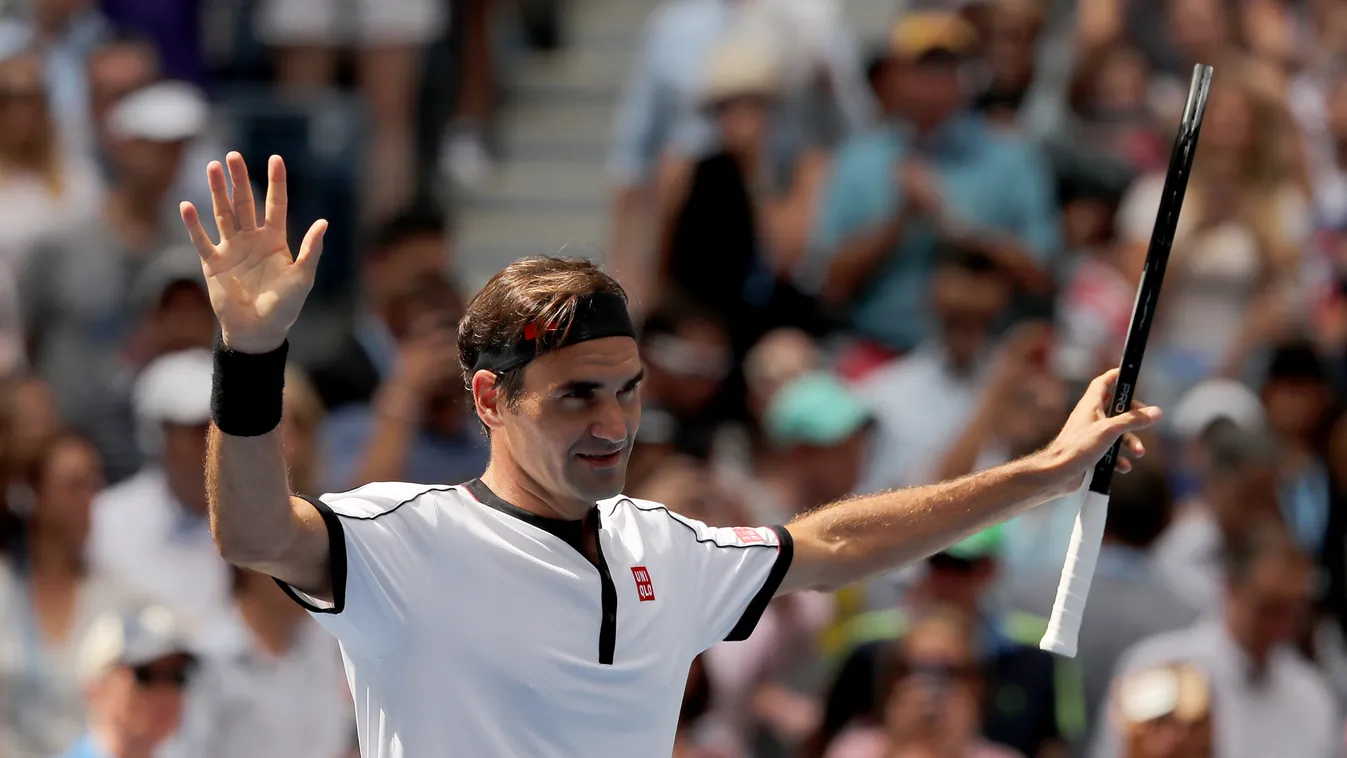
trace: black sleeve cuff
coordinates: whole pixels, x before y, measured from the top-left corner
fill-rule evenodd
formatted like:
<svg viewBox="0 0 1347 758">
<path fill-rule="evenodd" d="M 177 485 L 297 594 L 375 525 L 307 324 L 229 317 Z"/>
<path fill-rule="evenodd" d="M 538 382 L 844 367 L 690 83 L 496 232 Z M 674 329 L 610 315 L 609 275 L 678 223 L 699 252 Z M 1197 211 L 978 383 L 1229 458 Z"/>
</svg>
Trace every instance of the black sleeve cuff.
<svg viewBox="0 0 1347 758">
<path fill-rule="evenodd" d="M 762 587 L 752 600 L 735 626 L 724 639 L 729 642 L 746 640 L 752 633 L 765 610 L 783 581 L 790 567 L 793 557 L 793 538 L 785 526 L 772 526 L 772 530 L 777 536 L 779 541 L 778 556 Z"/>
<path fill-rule="evenodd" d="M 317 607 L 303 598 L 288 584 L 278 579 L 275 580 L 284 593 L 306 610 L 313 613 L 339 614 L 344 610 L 346 595 L 347 569 L 347 557 L 343 523 L 328 505 L 319 500 L 300 495 L 294 495 L 309 503 L 317 510 L 324 522 L 328 532 L 330 576 L 333 605 L 329 608 Z"/>
</svg>

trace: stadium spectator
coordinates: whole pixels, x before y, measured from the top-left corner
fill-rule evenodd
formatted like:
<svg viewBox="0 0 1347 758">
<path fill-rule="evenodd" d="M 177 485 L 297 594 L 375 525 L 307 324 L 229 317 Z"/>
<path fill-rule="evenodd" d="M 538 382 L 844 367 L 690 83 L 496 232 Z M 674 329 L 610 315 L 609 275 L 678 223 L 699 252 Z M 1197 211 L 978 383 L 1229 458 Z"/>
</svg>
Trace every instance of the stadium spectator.
<svg viewBox="0 0 1347 758">
<path fill-rule="evenodd" d="M 41 59 L 32 52 L 0 59 L 0 102 L 4 108 L 0 126 L 0 201 L 7 210 L 0 219 L 0 263 L 7 268 L 6 278 L 16 276 L 22 269 L 35 243 L 44 236 L 64 226 L 87 223 L 100 206 L 102 189 L 97 170 L 85 156 L 62 144 L 54 126 L 47 102 Z"/>
<path fill-rule="evenodd" d="M 1147 384 L 1167 404 L 1192 385 L 1215 374 L 1240 375 L 1259 347 L 1288 333 L 1301 317 L 1300 257 L 1311 232 L 1308 202 L 1281 155 L 1279 142 L 1287 117 L 1282 109 L 1237 80 L 1214 82 L 1202 134 L 1202 150 L 1197 156 L 1174 242 L 1163 296 L 1147 355 Z M 1163 171 L 1139 179 L 1130 189 L 1120 211 L 1118 231 L 1125 244 L 1136 247 L 1137 260 L 1149 243 L 1162 190 Z"/>
<path fill-rule="evenodd" d="M 1066 386 L 1051 371 L 1053 331 L 1044 323 L 1027 322 L 1017 326 L 996 348 L 999 353 L 991 362 L 978 387 L 977 396 L 965 424 L 940 455 L 934 467 L 934 480 L 942 480 L 964 475 L 1012 460 L 1048 445 L 1069 410 Z M 1061 564 L 1075 518 L 1068 502 L 1057 501 L 1021 514 L 1005 524 L 1005 540 L 1000 557 L 1010 573 Z"/>
<path fill-rule="evenodd" d="M 1089 725 L 1094 724 L 1107 695 L 1111 677 L 1122 654 L 1142 639 L 1188 626 L 1197 620 L 1197 613 L 1160 579 L 1152 564 L 1150 550 L 1169 523 L 1173 504 L 1162 466 L 1147 459 L 1133 466 L 1132 472 L 1114 479 L 1102 545 L 1090 591 L 1090 604 L 1082 622 L 1075 669 L 1080 675 L 1087 729 L 1073 743 L 1073 754 L 1082 755 L 1090 739 Z M 1007 575 L 1005 599 L 1011 607 L 1045 620 L 1051 615 L 1060 560 L 1047 564 L 1051 569 Z"/>
<path fill-rule="evenodd" d="M 1261 389 L 1261 395 L 1270 427 L 1277 436 L 1282 453 L 1279 468 L 1279 502 L 1284 521 L 1307 555 L 1318 556 L 1322 550 L 1329 520 L 1330 484 L 1326 466 L 1327 436 L 1330 430 L 1332 397 L 1327 370 L 1313 347 L 1304 341 L 1274 345 Z"/>
<path fill-rule="evenodd" d="M 229 652 L 202 658 L 195 686 L 189 691 L 185 718 L 177 741 L 183 754 L 208 758 L 340 758 L 349 746 L 354 717 L 338 646 L 269 576 L 236 568 L 232 572 L 235 614 L 218 634 L 231 636 L 234 647 Z"/>
<path fill-rule="evenodd" d="M 91 52 L 113 34 L 112 26 L 93 0 L 32 0 L 0 22 L 0 37 L 9 49 L 27 49 L 39 55 L 43 63 L 49 104 L 61 145 L 75 151 L 86 151 L 96 138 L 90 116 L 86 64 Z"/>
<path fill-rule="evenodd" d="M 10 469 L 9 473 L 21 479 L 33 470 L 47 453 L 49 443 L 61 430 L 50 388 L 39 377 L 27 376 L 13 384 L 10 397 L 12 420 L 7 449 L 8 459 L 4 465 Z"/>
<path fill-rule="evenodd" d="M 447 228 L 442 214 L 428 205 L 419 203 L 387 220 L 372 231 L 361 259 L 358 305 L 352 323 L 345 329 L 333 350 L 316 361 L 310 370 L 312 380 L 326 408 L 333 410 L 349 403 L 369 403 L 381 383 L 393 374 L 397 358 L 397 344 L 406 338 L 412 326 L 404 304 L 419 287 L 436 286 L 452 292 L 453 286 L 447 279 L 450 252 Z"/>
<path fill-rule="evenodd" d="M 704 461 L 711 456 L 726 415 L 723 399 L 729 392 L 725 385 L 734 364 L 724 321 L 711 309 L 675 295 L 669 295 L 649 313 L 642 324 L 639 344 L 647 373 L 642 388 L 642 422 L 629 476 L 634 484 L 668 454 L 685 454 Z"/>
<path fill-rule="evenodd" d="M 850 327 L 863 339 L 863 351 L 883 358 L 910 351 L 935 329 L 926 294 L 941 238 L 953 238 L 959 246 L 977 251 L 994 261 L 1008 283 L 1031 292 L 1043 292 L 1050 284 L 1048 270 L 1059 244 L 1049 171 L 1039 150 L 1026 140 L 991 130 L 980 118 L 965 113 L 966 93 L 959 77 L 959 61 L 976 49 L 976 31 L 959 17 L 934 11 L 906 14 L 892 30 L 889 82 L 899 118 L 848 141 L 839 149 L 813 234 L 814 268 L 823 272 L 821 291 L 824 302 L 846 309 Z"/>
<path fill-rule="evenodd" d="M 951 611 L 936 611 L 917 622 L 901 641 L 889 645 L 880 660 L 881 670 L 875 691 L 879 706 L 874 725 L 853 728 L 841 734 L 827 749 L 826 758 L 880 758 L 887 755 L 917 754 L 939 758 L 1016 758 L 1021 753 L 987 742 L 979 736 L 980 714 L 986 693 L 975 653 L 974 633 L 963 616 Z"/>
<path fill-rule="evenodd" d="M 1219 610 L 1226 581 L 1221 556 L 1225 548 L 1262 521 L 1279 519 L 1277 482 L 1280 452 L 1275 440 L 1266 431 L 1246 431 L 1224 423 L 1212 430 L 1206 442 L 1208 462 L 1198 498 L 1181 513 L 1154 546 L 1156 567 L 1165 580 L 1187 604 L 1208 615 Z"/>
<path fill-rule="evenodd" d="M 981 733 L 991 740 L 1035 756 L 1059 743 L 1063 728 L 1079 730 L 1084 725 L 1059 722 L 1058 713 L 1063 704 L 1072 706 L 1073 693 L 1059 690 L 1059 675 L 1052 657 L 1036 648 L 1042 621 L 1002 610 L 992 594 L 998 570 L 996 557 L 1003 531 L 994 526 L 932 557 L 909 573 L 916 574 L 895 601 L 891 593 L 887 606 L 852 618 L 848 623 L 849 650 L 826 694 L 826 711 L 819 731 L 810 739 L 810 755 L 818 755 L 850 725 L 883 723 L 885 715 L 882 692 L 885 651 L 918 629 L 928 614 L 940 615 L 940 609 L 949 608 L 970 620 L 972 652 L 986 696 L 981 700 Z"/>
<path fill-rule="evenodd" d="M 382 221 L 411 198 L 415 183 L 412 160 L 415 107 L 423 49 L 444 31 L 449 6 L 438 0 L 360 0 L 351 10 L 326 0 L 262 0 L 254 18 L 258 39 L 278 50 L 277 79 L 282 91 L 295 98 L 309 98 L 336 83 L 340 50 L 355 47 L 357 60 L 357 80 L 360 93 L 368 104 L 372 128 L 365 165 L 368 180 L 360 206 L 371 220 Z"/>
<path fill-rule="evenodd" d="M 400 481 L 429 483 L 470 478 L 485 467 L 489 452 L 485 437 L 473 419 L 461 371 L 456 361 L 456 327 L 463 312 L 456 296 L 442 278 L 423 279 L 398 302 L 396 361 L 389 375 L 368 403 L 351 403 L 331 410 L 320 429 L 322 466 L 320 489 L 327 492 L 347 490 L 372 481 Z"/>
<path fill-rule="evenodd" d="M 32 492 L 31 509 L 25 517 L 10 559 L 0 563 L 0 742 L 5 758 L 48 758 L 72 747 L 85 729 L 85 709 L 79 651 L 100 615 L 125 609 L 130 598 L 108 577 L 90 569 L 85 560 L 91 502 L 103 485 L 98 455 L 89 442 L 74 433 L 65 432 L 45 443 L 21 480 Z"/>
<path fill-rule="evenodd" d="M 803 157 L 784 172 L 770 163 L 767 144 L 774 127 L 772 109 L 784 85 L 783 56 L 778 43 L 755 33 L 725 37 L 709 50 L 700 98 L 704 108 L 712 114 L 720 148 L 693 162 L 677 162 L 660 175 L 657 190 L 660 207 L 654 292 L 670 286 L 695 300 L 723 311 L 738 357 L 771 327 L 795 326 L 819 332 L 822 326 L 816 304 L 792 284 L 793 270 L 803 254 L 824 165 L 814 157 Z M 710 267 L 718 271 L 715 277 L 705 276 Z"/>
<path fill-rule="evenodd" d="M 1116 716 L 1124 725 L 1126 746 L 1125 758 L 1212 758 L 1212 723 L 1210 683 L 1196 667 L 1180 663 L 1137 671 L 1123 677 L 1118 683 Z"/>
<path fill-rule="evenodd" d="M 948 245 L 942 249 L 926 295 L 938 332 L 922 341 L 915 351 L 901 359 L 874 370 L 857 385 L 858 395 L 874 408 L 877 424 L 874 455 L 859 488 L 865 493 L 897 486 L 910 486 L 934 482 L 941 457 L 957 439 L 974 411 L 994 347 L 992 330 L 1009 303 L 1011 286 L 994 262 L 982 254 Z"/>
<path fill-rule="evenodd" d="M 152 605 L 136 612 L 104 615 L 95 620 L 79 651 L 90 717 L 88 731 L 79 742 L 59 758 L 142 758 L 168 746 L 182 722 L 186 689 L 196 665 L 170 611 Z"/>
<path fill-rule="evenodd" d="M 138 597 L 170 610 L 197 653 L 214 653 L 222 643 L 214 633 L 227 621 L 232 610 L 228 565 L 220 558 L 207 524 L 204 469 L 205 439 L 210 417 L 212 362 L 210 350 L 200 349 L 165 355 L 149 365 L 137 379 L 134 393 L 138 435 L 147 453 L 147 462 L 135 475 L 102 491 L 94 503 L 90 549 L 91 566 Z"/>
<path fill-rule="evenodd" d="M 1230 758 L 1259 757 L 1284 754 L 1317 758 L 1341 755 L 1343 726 L 1333 697 L 1321 674 L 1290 646 L 1307 620 L 1313 584 L 1312 565 L 1280 526 L 1266 523 L 1231 542 L 1227 554 L 1225 605 L 1218 616 L 1190 627 L 1145 639 L 1126 653 L 1118 668 L 1121 674 L 1164 663 L 1191 662 L 1211 681 L 1215 754 Z M 1097 758 L 1120 755 L 1124 747 L 1116 725 L 1101 721 L 1094 753 Z"/>
<path fill-rule="evenodd" d="M 152 262 L 171 251 L 183 252 L 181 232 L 169 225 L 176 205 L 170 193 L 185 142 L 201 132 L 208 115 L 206 102 L 198 91 L 185 84 L 162 83 L 148 86 L 122 99 L 108 117 L 116 172 L 100 214 L 87 223 L 67 226 L 37 244 L 21 284 L 32 362 L 37 373 L 52 387 L 63 422 L 88 430 L 104 458 L 110 481 L 119 481 L 134 471 L 140 461 L 128 432 L 132 427 L 127 400 L 131 378 L 138 365 L 126 351 L 137 322 L 131 302 L 136 279 Z"/>
<path fill-rule="evenodd" d="M 635 63 L 618 102 L 609 167 L 615 187 L 610 216 L 612 230 L 607 254 L 635 306 L 656 299 L 652 240 L 653 182 L 663 162 L 693 161 L 715 145 L 714 129 L 699 97 L 708 53 L 721 39 L 743 33 L 764 35 L 792 52 L 772 135 L 774 139 L 763 168 L 779 176 L 787 172 L 804 151 L 828 140 L 819 113 L 836 112 L 844 134 L 862 128 L 870 117 L 871 99 L 861 76 L 859 56 L 850 30 L 839 21 L 832 2 L 794 3 L 784 0 L 736 4 L 722 0 L 678 0 L 661 3 L 652 15 L 641 44 L 640 60 Z M 821 107 L 815 85 L 826 80 L 831 101 Z"/>
</svg>

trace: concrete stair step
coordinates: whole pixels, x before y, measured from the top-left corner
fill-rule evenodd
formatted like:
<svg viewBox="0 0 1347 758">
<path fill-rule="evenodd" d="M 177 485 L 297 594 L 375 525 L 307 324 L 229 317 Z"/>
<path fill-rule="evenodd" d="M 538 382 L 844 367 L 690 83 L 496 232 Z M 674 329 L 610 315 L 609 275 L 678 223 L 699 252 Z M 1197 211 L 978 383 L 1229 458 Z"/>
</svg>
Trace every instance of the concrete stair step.
<svg viewBox="0 0 1347 758">
<path fill-rule="evenodd" d="M 602 162 L 611 140 L 613 109 L 611 105 L 585 102 L 568 104 L 547 102 L 520 103 L 503 114 L 500 135 L 501 156 L 507 160 L 544 160 L 564 158 L 570 161 Z"/>
<path fill-rule="evenodd" d="M 494 173 L 478 187 L 464 193 L 460 205 L 466 209 L 484 209 L 528 211 L 604 212 L 608 202 L 611 187 L 601 164 L 594 161 L 558 161 L 521 160 L 502 162 Z"/>
<path fill-rule="evenodd" d="M 545 56 L 530 56 L 519 61 L 511 73 L 512 97 L 521 102 L 596 102 L 612 104 L 626 79 L 637 55 L 634 50 L 602 46 L 578 46 Z"/>
</svg>

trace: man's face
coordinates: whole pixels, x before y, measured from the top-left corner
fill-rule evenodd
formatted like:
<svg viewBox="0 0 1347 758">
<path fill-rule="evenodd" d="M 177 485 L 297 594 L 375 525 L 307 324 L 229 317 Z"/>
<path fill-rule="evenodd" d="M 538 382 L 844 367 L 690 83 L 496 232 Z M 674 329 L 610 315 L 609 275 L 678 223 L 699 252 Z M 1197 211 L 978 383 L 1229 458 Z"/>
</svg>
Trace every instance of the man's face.
<svg viewBox="0 0 1347 758">
<path fill-rule="evenodd" d="M 868 454 L 871 435 L 866 431 L 861 431 L 839 444 L 826 447 L 809 446 L 796 448 L 791 466 L 805 474 L 807 507 L 814 507 L 838 500 L 852 493 L 860 479 Z"/>
<path fill-rule="evenodd" d="M 1300 632 L 1308 614 L 1312 597 L 1312 572 L 1307 562 L 1271 555 L 1255 566 L 1244 584 L 1230 589 L 1229 619 L 1234 635 L 1244 643 L 1248 651 L 1255 659 L 1262 660 L 1278 645 L 1294 640 Z"/>
<path fill-rule="evenodd" d="M 1312 434 L 1326 412 L 1331 394 L 1323 383 L 1312 379 L 1275 379 L 1267 382 L 1262 393 L 1269 424 L 1280 435 L 1294 439 Z"/>
<path fill-rule="evenodd" d="M 445 238 L 437 234 L 426 234 L 404 240 L 381 252 L 377 257 L 366 264 L 363 274 L 365 290 L 374 305 L 388 318 L 387 312 L 406 293 L 418 291 L 427 281 L 444 279 L 448 260 L 448 250 Z"/>
<path fill-rule="evenodd" d="M 1239 533 L 1260 518 L 1277 513 L 1278 493 L 1278 474 L 1276 466 L 1270 462 L 1247 466 L 1236 472 L 1213 471 L 1209 473 L 1206 490 L 1208 504 L 1217 519 L 1228 531 Z"/>
<path fill-rule="evenodd" d="M 523 369 L 523 391 L 511 407 L 495 406 L 500 423 L 490 426 L 493 440 L 503 440 L 516 464 L 556 501 L 553 507 L 577 510 L 564 516 L 579 517 L 594 501 L 618 495 L 624 486 L 627 462 L 640 420 L 641 361 L 634 340 L 623 336 L 581 342 L 540 356 Z"/>
<path fill-rule="evenodd" d="M 938 273 L 934 284 L 933 303 L 947 349 L 955 363 L 961 365 L 969 364 L 982 353 L 988 341 L 991 327 L 1008 302 L 1009 292 L 1008 284 L 993 274 L 976 274 L 951 267 L 944 267 Z"/>
<path fill-rule="evenodd" d="M 674 334 L 655 334 L 648 337 L 643 352 L 648 371 L 645 398 L 677 416 L 692 416 L 704 409 L 716 396 L 729 372 L 732 358 L 727 336 L 718 324 L 695 321 L 684 323 Z"/>
<path fill-rule="evenodd" d="M 147 195 L 156 195 L 166 193 L 178 175 L 184 145 L 183 141 L 163 142 L 140 139 L 116 139 L 112 148 L 112 155 L 119 184 L 136 190 Z"/>
<path fill-rule="evenodd" d="M 214 340 L 215 317 L 206 291 L 197 282 L 176 282 L 166 290 L 157 309 L 152 316 L 152 328 L 155 335 L 156 349 L 163 354 L 194 348 L 209 348 Z"/>
<path fill-rule="evenodd" d="M 97 685 L 96 706 L 112 723 L 115 729 L 131 744 L 151 746 L 159 744 L 176 732 L 181 721 L 183 709 L 184 690 L 190 671 L 190 666 L 185 656 L 173 656 L 145 665 L 134 667 L 118 667 Z"/>
<path fill-rule="evenodd" d="M 990 557 L 973 560 L 963 560 L 940 554 L 928 559 L 926 585 L 930 600 L 938 604 L 951 606 L 969 614 L 976 615 L 980 613 L 983 596 L 996 577 L 996 563 Z"/>
<path fill-rule="evenodd" d="M 172 493 L 186 507 L 205 513 L 205 479 L 204 466 L 208 424 L 195 425 L 163 424 L 163 465 Z"/>
<path fill-rule="evenodd" d="M 903 61 L 895 63 L 886 81 L 892 89 L 892 101 L 900 114 L 911 120 L 920 128 L 933 128 L 947 121 L 963 105 L 964 101 L 957 62 L 944 60 L 925 62 Z"/>
<path fill-rule="evenodd" d="M 33 518 L 56 534 L 61 534 L 73 544 L 83 544 L 89 530 L 91 506 L 95 497 L 104 485 L 101 463 L 96 451 L 85 442 L 73 439 L 57 445 L 49 454 L 36 487 L 36 507 Z"/>
</svg>

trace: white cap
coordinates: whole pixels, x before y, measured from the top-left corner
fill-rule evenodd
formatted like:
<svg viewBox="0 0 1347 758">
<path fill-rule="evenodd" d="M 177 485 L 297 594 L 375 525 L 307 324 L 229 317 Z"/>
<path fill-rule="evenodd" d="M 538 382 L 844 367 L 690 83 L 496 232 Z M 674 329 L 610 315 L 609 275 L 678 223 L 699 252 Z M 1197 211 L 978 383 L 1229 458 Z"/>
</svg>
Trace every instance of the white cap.
<svg viewBox="0 0 1347 758">
<path fill-rule="evenodd" d="M 1194 387 L 1181 396 L 1175 404 L 1172 416 L 1172 428 L 1179 437 L 1189 439 L 1198 437 L 1215 421 L 1227 419 L 1243 430 L 1257 430 L 1265 424 L 1265 411 L 1259 397 L 1245 385 L 1232 379 L 1211 379 Z"/>
<path fill-rule="evenodd" d="M 165 355 L 151 362 L 137 378 L 133 392 L 133 402 L 137 418 L 144 424 L 171 423 L 190 426 L 204 424 L 210 420 L 213 365 L 212 351 L 202 348 L 195 348 Z"/>
<path fill-rule="evenodd" d="M 108 115 L 108 131 L 114 137 L 126 139 L 139 139 L 160 142 L 173 142 L 190 139 L 200 134 L 205 127 L 208 116 L 208 103 L 199 89 L 185 82 L 163 81 L 145 86 L 125 96 L 114 105 Z"/>
<path fill-rule="evenodd" d="M 148 664 L 175 655 L 192 655 L 183 635 L 181 627 L 172 612 L 162 606 L 150 606 L 128 614 L 111 613 L 98 617 L 85 635 L 79 650 L 79 668 L 86 680 L 96 679 L 119 665 L 136 666 Z"/>
</svg>

